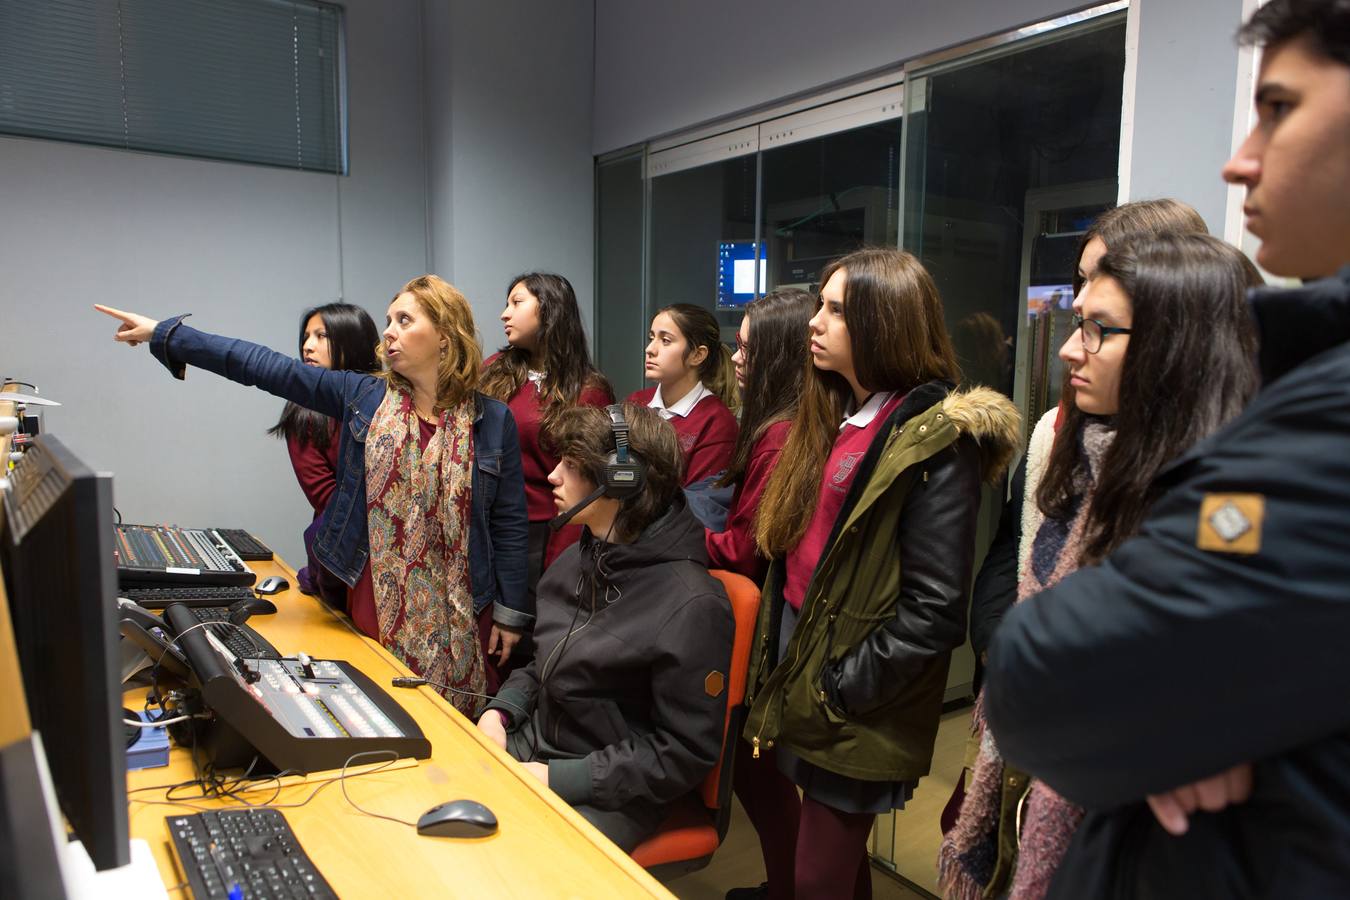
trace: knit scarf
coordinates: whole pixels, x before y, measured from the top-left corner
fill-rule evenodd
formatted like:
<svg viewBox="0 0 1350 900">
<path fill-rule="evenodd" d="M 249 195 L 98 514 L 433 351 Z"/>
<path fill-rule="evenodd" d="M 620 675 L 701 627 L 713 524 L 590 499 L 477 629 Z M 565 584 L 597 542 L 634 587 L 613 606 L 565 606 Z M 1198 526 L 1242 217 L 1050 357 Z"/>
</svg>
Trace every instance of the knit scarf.
<svg viewBox="0 0 1350 900">
<path fill-rule="evenodd" d="M 980 742 L 978 756 L 957 823 L 944 839 L 939 852 L 939 877 L 944 896 L 953 900 L 978 900 L 1001 895 L 1006 889 L 1009 900 L 1042 900 L 1056 871 L 1085 812 L 1038 780 L 1033 780 L 1017 810 L 1011 812 L 1011 821 L 1018 823 L 1016 859 L 1000 859 L 999 828 L 1009 811 L 1003 809 L 1004 764 L 990 729 L 985 728 L 982 692 L 972 718 L 972 728 Z M 1073 493 L 1077 500 L 1072 514 L 1068 519 L 1043 518 L 1031 544 L 1018 586 L 1018 603 L 1050 587 L 1079 568 L 1091 492 L 1103 458 L 1116 432 L 1107 421 L 1090 418 L 1079 433 L 1080 465 L 1073 478 Z M 1025 503 L 1034 503 L 1037 485 L 1027 481 Z M 1011 866 L 1011 888 L 1005 884 Z"/>
<path fill-rule="evenodd" d="M 370 423 L 365 446 L 367 502 L 371 572 L 380 642 L 413 671 L 430 682 L 482 694 L 487 683 L 476 623 L 468 562 L 473 453 L 472 430 L 475 408 L 473 397 L 442 413 L 438 426 L 424 450 L 420 446 L 420 427 L 410 393 L 391 385 Z M 483 699 L 436 687 L 460 712 L 475 719 L 483 704 Z"/>
</svg>

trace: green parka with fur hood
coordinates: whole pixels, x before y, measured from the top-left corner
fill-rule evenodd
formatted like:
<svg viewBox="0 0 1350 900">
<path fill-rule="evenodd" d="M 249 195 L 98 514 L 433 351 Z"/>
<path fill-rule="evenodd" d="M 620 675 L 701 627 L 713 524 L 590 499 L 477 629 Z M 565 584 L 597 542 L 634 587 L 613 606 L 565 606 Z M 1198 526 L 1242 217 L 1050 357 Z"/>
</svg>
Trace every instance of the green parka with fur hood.
<svg viewBox="0 0 1350 900">
<path fill-rule="evenodd" d="M 752 649 L 746 701 L 750 709 L 744 733 L 754 753 L 780 744 L 814 766 L 864 781 L 911 781 L 928 774 L 952 650 L 963 643 L 982 481 L 998 482 L 1020 443 L 1020 414 L 1007 398 L 984 387 L 954 394 L 945 382 L 930 382 L 912 390 L 890 416 L 864 456 L 805 594 L 797 625 L 781 661 L 777 656 L 786 562 L 780 557 L 771 564 Z"/>
</svg>

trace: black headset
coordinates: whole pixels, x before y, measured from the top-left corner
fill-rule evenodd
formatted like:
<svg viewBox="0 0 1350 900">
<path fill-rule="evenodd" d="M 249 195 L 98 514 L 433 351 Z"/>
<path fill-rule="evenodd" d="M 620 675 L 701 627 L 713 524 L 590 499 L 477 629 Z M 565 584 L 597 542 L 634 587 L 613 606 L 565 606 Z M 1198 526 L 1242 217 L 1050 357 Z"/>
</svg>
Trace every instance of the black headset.
<svg viewBox="0 0 1350 900">
<path fill-rule="evenodd" d="M 638 495 L 646 482 L 646 465 L 635 453 L 630 452 L 628 441 L 629 427 L 620 404 L 607 405 L 606 411 L 610 419 L 610 426 L 615 448 L 608 456 L 602 472 L 604 496 L 615 500 L 624 500 Z"/>
<path fill-rule="evenodd" d="M 628 441 L 629 427 L 620 404 L 613 404 L 606 407 L 615 448 L 608 456 L 600 474 L 601 481 L 593 492 L 574 506 L 550 520 L 550 527 L 556 531 L 568 523 L 585 508 L 602 497 L 623 501 L 638 496 L 646 482 L 646 464 L 634 453 L 630 452 Z"/>
</svg>

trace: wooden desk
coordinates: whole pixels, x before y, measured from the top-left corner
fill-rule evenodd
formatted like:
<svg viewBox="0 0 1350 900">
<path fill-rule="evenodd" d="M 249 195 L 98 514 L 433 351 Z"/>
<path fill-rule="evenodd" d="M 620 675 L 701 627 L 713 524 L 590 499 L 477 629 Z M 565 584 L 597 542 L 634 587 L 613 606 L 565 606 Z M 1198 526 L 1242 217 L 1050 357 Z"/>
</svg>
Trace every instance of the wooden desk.
<svg viewBox="0 0 1350 900">
<path fill-rule="evenodd" d="M 274 596 L 278 615 L 253 617 L 249 623 L 285 654 L 304 651 L 317 658 L 347 659 L 381 685 L 416 719 L 432 745 L 433 757 L 406 768 L 347 777 L 346 789 L 354 801 L 370 811 L 412 821 L 436 803 L 464 797 L 480 801 L 496 813 L 500 830 L 490 837 L 471 840 L 423 837 L 407 826 L 363 815 L 344 799 L 340 785 L 333 782 L 304 807 L 282 810 L 309 857 L 342 898 L 428 897 L 505 898 L 586 897 L 672 897 L 667 890 L 501 750 L 430 688 L 399 689 L 388 686 L 392 676 L 412 674 L 383 648 L 356 632 L 347 620 L 295 589 Z M 164 801 L 164 791 L 144 791 L 130 795 L 131 836 L 149 841 L 166 886 L 178 885 L 183 879 L 173 859 L 165 818 L 192 809 L 144 801 Z M 129 790 L 194 778 L 186 750 L 174 749 L 168 767 L 130 772 Z M 300 803 L 318 786 L 312 781 L 284 788 L 274 804 Z M 296 585 L 295 571 L 279 562 L 251 564 L 260 577 L 278 573 Z M 238 802 L 190 801 L 195 806 L 221 808 Z M 269 793 L 247 795 L 254 803 L 269 799 Z"/>
</svg>

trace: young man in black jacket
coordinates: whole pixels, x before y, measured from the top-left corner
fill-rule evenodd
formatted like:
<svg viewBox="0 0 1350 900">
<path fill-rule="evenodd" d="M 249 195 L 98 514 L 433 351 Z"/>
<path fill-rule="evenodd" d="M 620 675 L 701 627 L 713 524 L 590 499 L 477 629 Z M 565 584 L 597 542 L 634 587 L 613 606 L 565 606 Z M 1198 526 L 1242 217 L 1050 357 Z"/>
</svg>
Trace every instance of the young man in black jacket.
<svg viewBox="0 0 1350 900">
<path fill-rule="evenodd" d="M 1302 289 L 1254 291 L 1251 300 L 1261 339 L 1262 390 L 1240 418 L 1175 461 L 1160 477 L 1166 490 L 1140 532 L 1099 567 L 1084 569 L 1010 612 L 992 641 L 985 699 L 987 718 L 1006 758 L 1090 810 L 1052 886 L 1051 897 L 1350 897 L 1350 890 L 1350 474 L 1350 0 L 1271 0 L 1243 28 L 1242 39 L 1265 46 L 1256 98 L 1259 123 L 1223 172 L 1227 181 L 1247 187 L 1247 226 L 1263 243 L 1256 260 L 1273 273 L 1309 280 Z"/>
<path fill-rule="evenodd" d="M 580 542 L 567 550 L 547 569 L 538 585 L 534 661 L 508 678 L 479 721 L 479 727 L 624 850 L 630 851 L 660 824 L 671 802 L 697 787 L 719 758 L 725 722 L 726 682 L 734 633 L 732 612 L 722 584 L 708 573 L 704 530 L 685 505 L 681 488 L 681 454 L 674 429 L 648 408 L 624 403 L 617 432 L 608 412 L 587 406 L 567 411 L 551 438 L 562 461 L 549 478 L 559 513 L 586 527 Z M 616 439 L 625 430 L 631 465 L 640 465 L 644 472 L 632 482 L 614 474 Z"/>
</svg>

